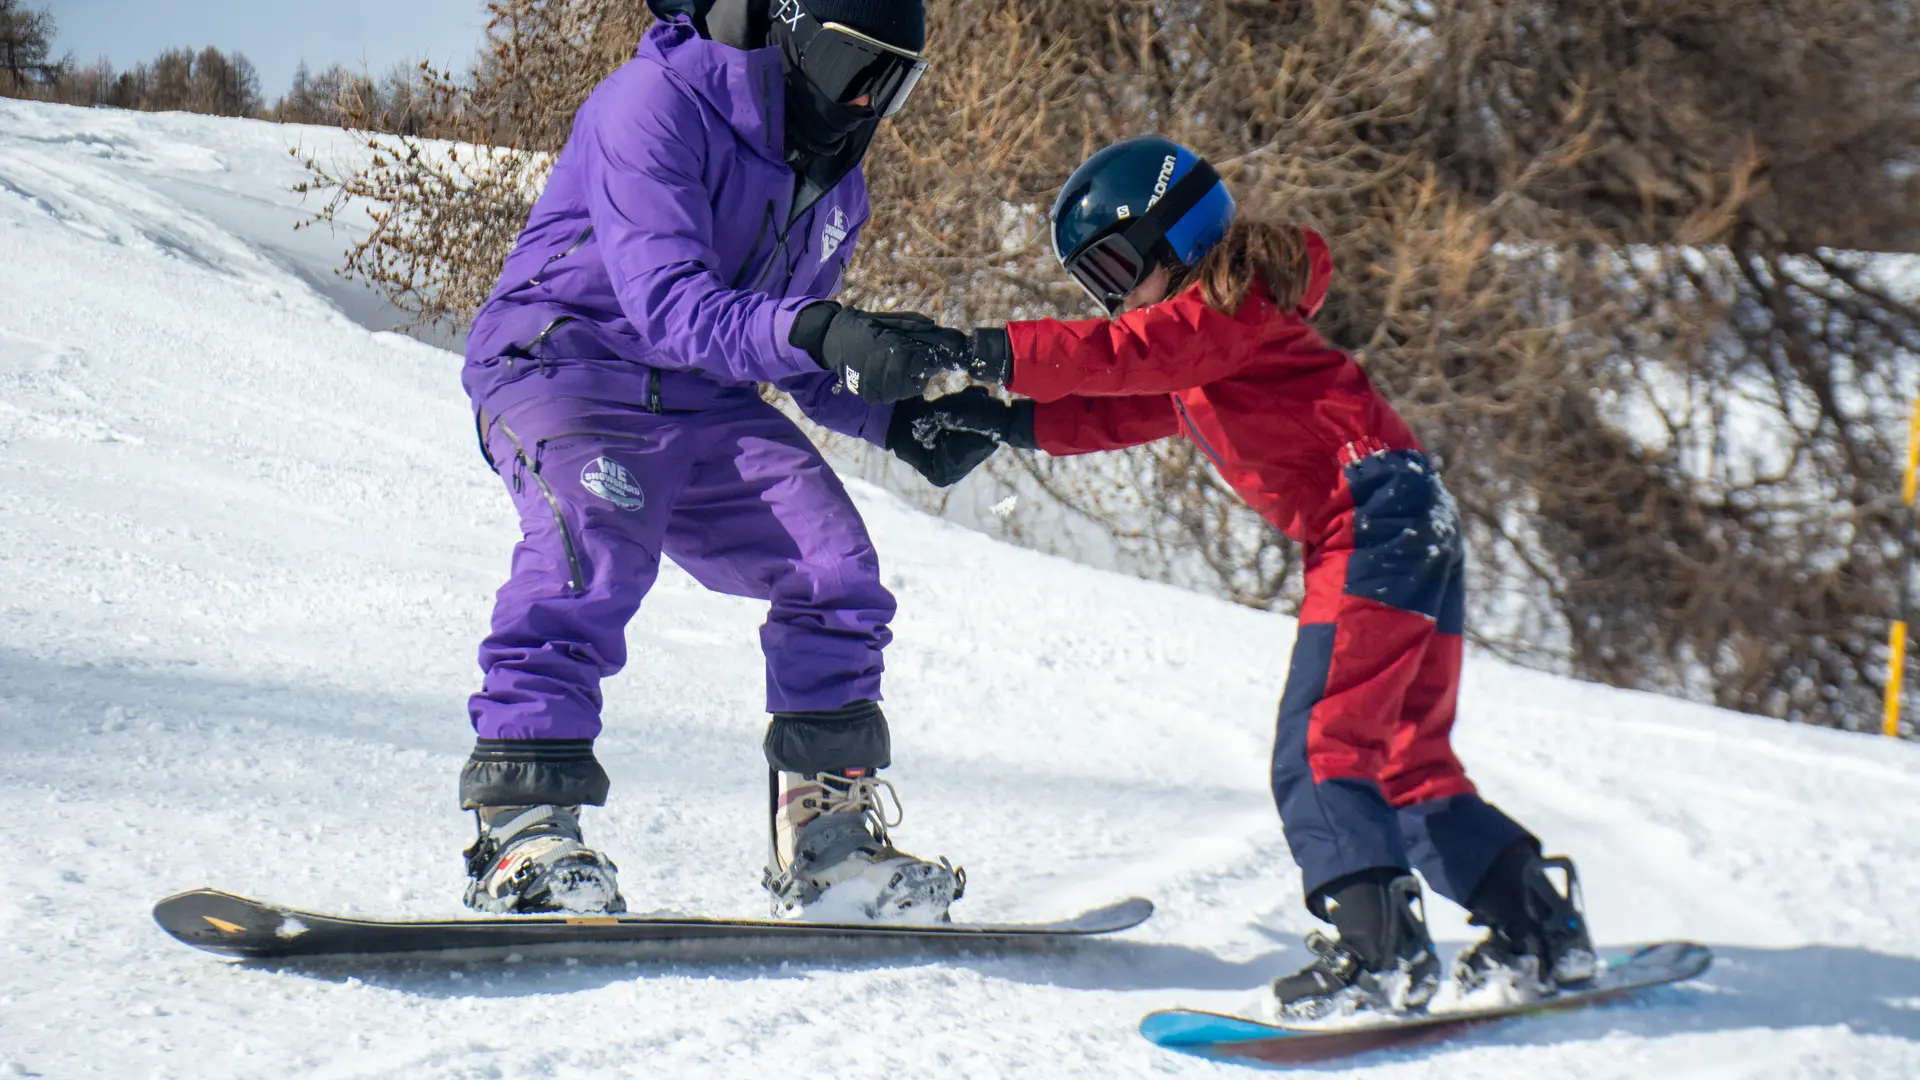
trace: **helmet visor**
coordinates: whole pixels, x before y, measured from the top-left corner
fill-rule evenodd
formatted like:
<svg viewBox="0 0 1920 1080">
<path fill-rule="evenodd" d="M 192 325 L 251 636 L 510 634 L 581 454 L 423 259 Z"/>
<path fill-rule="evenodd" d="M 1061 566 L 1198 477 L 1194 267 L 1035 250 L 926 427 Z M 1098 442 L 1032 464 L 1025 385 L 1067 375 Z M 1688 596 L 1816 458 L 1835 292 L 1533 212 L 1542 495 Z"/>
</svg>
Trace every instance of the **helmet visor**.
<svg viewBox="0 0 1920 1080">
<path fill-rule="evenodd" d="M 920 54 L 884 43 L 839 23 L 817 21 L 790 0 L 776 11 L 776 17 L 793 35 L 801 72 L 821 94 L 833 101 L 847 105 L 864 96 L 878 117 L 890 117 L 901 109 L 929 65 Z"/>
</svg>

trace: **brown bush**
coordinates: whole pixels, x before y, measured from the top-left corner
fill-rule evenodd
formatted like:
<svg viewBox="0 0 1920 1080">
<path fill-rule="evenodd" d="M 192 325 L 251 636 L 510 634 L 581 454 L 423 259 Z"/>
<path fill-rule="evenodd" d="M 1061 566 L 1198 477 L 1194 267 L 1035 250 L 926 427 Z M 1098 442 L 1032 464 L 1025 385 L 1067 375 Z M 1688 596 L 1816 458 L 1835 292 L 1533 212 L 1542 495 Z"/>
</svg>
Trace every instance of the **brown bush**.
<svg viewBox="0 0 1920 1080">
<path fill-rule="evenodd" d="M 1315 225 L 1333 242 L 1340 279 L 1319 324 L 1334 342 L 1356 350 L 1442 460 L 1475 542 L 1475 621 L 1482 641 L 1518 659 L 1798 720 L 1861 728 L 1874 718 L 1883 631 L 1908 520 L 1898 506 L 1898 421 L 1911 391 L 1895 367 L 1920 349 L 1917 312 L 1836 247 L 1916 247 L 1911 161 L 1916 145 L 1915 14 L 1890 0 L 1234 0 L 1176 7 L 1137 0 L 947 2 L 929 5 L 933 70 L 908 110 L 884 126 L 867 169 L 876 209 L 848 284 L 851 301 L 924 310 L 958 324 L 1088 312 L 1051 257 L 1043 217 L 1059 182 L 1089 152 L 1121 136 L 1155 130 L 1193 146 L 1219 166 L 1245 207 Z M 378 227 L 348 262 L 425 319 L 460 322 L 490 287 L 575 106 L 639 37 L 641 5 L 600 0 L 502 0 L 493 4 L 492 57 L 468 82 L 439 76 L 446 136 L 493 144 L 475 152 L 386 140 L 371 170 L 316 174 L 316 188 L 371 203 Z M 1263 607 L 1287 607 L 1296 554 L 1181 443 L 1084 460 L 1002 455 L 991 466 L 1004 484 L 1046 496 L 1007 529 L 1045 544 L 1061 510 L 1099 523 L 1158 574 Z"/>
<path fill-rule="evenodd" d="M 493 0 L 483 58 L 472 72 L 459 73 L 421 63 L 407 103 L 421 121 L 417 130 L 389 138 L 397 123 L 366 96 L 342 95 L 343 125 L 363 129 L 372 156 L 366 165 L 347 167 L 305 156 L 312 179 L 298 189 L 327 197 L 311 223 L 329 222 L 348 205 L 365 205 L 373 221 L 368 237 L 348 251 L 343 273 L 378 284 L 398 307 L 426 326 L 463 326 L 494 286 L 499 267 L 526 220 L 554 154 L 565 144 L 573 114 L 598 82 L 630 56 L 650 18 L 643 3 L 614 0 Z"/>
</svg>

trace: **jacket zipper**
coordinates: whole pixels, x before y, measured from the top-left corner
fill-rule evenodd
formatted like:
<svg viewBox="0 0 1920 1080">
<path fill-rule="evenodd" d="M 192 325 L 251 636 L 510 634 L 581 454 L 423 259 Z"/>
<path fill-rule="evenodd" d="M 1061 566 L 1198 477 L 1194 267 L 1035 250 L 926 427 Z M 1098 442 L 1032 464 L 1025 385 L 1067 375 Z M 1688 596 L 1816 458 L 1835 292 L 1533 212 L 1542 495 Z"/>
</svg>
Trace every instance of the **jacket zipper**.
<svg viewBox="0 0 1920 1080">
<path fill-rule="evenodd" d="M 575 320 L 573 316 L 563 315 L 552 319 L 536 336 L 520 348 L 531 357 L 532 350 L 545 342 L 551 333 L 562 325 Z"/>
<path fill-rule="evenodd" d="M 533 351 L 546 341 L 550 334 L 560 326 L 575 320 L 574 316 L 562 315 L 553 319 L 532 339 L 523 345 L 510 344 L 502 349 L 501 355 L 505 357 L 508 368 L 513 368 L 515 358 L 533 360 L 536 364 L 540 373 L 544 375 L 546 364 L 546 360 Z"/>
<path fill-rule="evenodd" d="M 776 231 L 776 245 L 752 283 L 746 287 L 746 291 L 757 291 L 764 285 L 775 266 L 783 264 L 793 223 L 789 223 L 788 227 Z M 767 224 L 775 220 L 777 204 L 770 201 L 749 250 L 748 256 L 728 288 L 738 290 L 752 265 L 757 246 L 767 229 Z"/>
<path fill-rule="evenodd" d="M 527 282 L 528 286 L 538 286 L 541 282 L 541 277 L 553 263 L 569 256 L 579 251 L 592 236 L 594 231 L 590 224 L 579 236 L 573 244 L 563 251 L 549 257 L 543 263 L 539 270 Z"/>
<path fill-rule="evenodd" d="M 750 245 L 748 253 L 742 265 L 729 285 L 730 289 L 738 290 L 748 271 L 752 267 L 753 257 L 769 223 L 775 218 L 776 205 L 770 200 L 764 215 Z M 761 277 L 764 278 L 764 270 Z"/>
<path fill-rule="evenodd" d="M 775 266 L 783 263 L 786 251 L 787 237 L 787 232 L 783 232 L 776 235 L 776 245 L 750 290 L 755 291 L 760 289 Z"/>
<path fill-rule="evenodd" d="M 1170 395 L 1192 440 L 1222 473 L 1226 472 L 1223 459 L 1212 447 L 1194 423 L 1181 398 L 1176 395 Z"/>
<path fill-rule="evenodd" d="M 631 443 L 644 441 L 634 434 L 590 429 L 581 429 L 562 432 L 536 440 L 535 445 L 535 456 L 536 460 L 540 457 L 545 446 L 574 438 L 592 437 L 613 442 L 624 442 Z"/>
<path fill-rule="evenodd" d="M 550 509 L 559 532 L 569 568 L 571 579 L 568 583 L 568 588 L 575 593 L 584 592 L 584 577 L 574 539 L 564 516 L 560 502 L 541 472 L 537 456 L 530 461 L 523 445 L 517 436 L 504 421 L 495 421 L 514 445 L 518 462 L 531 473 Z"/>
</svg>

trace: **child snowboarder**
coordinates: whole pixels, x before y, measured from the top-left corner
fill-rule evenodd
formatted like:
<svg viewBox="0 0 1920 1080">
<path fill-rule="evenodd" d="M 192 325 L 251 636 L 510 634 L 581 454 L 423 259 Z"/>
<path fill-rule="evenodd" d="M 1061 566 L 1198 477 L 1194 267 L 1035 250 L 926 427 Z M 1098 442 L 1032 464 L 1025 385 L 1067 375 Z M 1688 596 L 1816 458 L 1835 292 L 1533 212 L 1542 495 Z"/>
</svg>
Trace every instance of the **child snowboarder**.
<svg viewBox="0 0 1920 1080">
<path fill-rule="evenodd" d="M 880 119 L 899 109 L 924 68 L 925 13 L 917 0 L 652 0 L 659 19 L 632 60 L 600 85 L 580 110 L 553 173 L 469 338 L 464 384 L 474 403 L 482 451 L 509 488 L 524 530 L 480 653 L 484 682 L 469 704 L 477 744 L 460 777 L 461 807 L 477 812 L 479 837 L 468 851 L 467 904 L 484 911 L 624 911 L 612 861 L 583 842 L 579 807 L 604 804 L 610 781 L 592 751 L 601 727 L 601 681 L 625 665 L 624 630 L 655 579 L 663 552 L 710 589 L 771 601 L 761 636 L 767 671 L 770 857 L 764 880 L 779 915 L 940 921 L 965 880 L 950 864 L 911 857 L 890 842 L 892 786 L 874 775 L 891 761 L 889 729 L 879 706 L 882 658 L 895 608 L 860 516 L 831 468 L 798 428 L 759 396 L 758 383 L 779 386 L 822 426 L 888 446 L 937 484 L 952 484 L 996 448 L 990 438 L 961 432 L 908 437 L 926 402 L 875 406 L 841 390 L 827 363 L 874 353 L 926 359 L 934 324 L 922 316 L 869 314 L 821 300 L 835 290 L 869 210 L 860 163 Z"/>
<path fill-rule="evenodd" d="M 1309 324 L 1328 292 L 1333 261 L 1319 235 L 1286 224 L 1235 220 L 1234 201 L 1206 161 L 1164 138 L 1138 138 L 1107 147 L 1073 172 L 1050 214 L 1056 256 L 1111 319 L 1021 322 L 949 336 L 945 365 L 1031 398 L 1009 406 L 977 388 L 937 400 L 934 427 L 988 433 L 1018 448 L 1072 454 L 1138 445 L 1178 434 L 1191 438 L 1249 504 L 1304 547 L 1307 590 L 1279 717 L 1271 784 L 1312 914 L 1332 923 L 1339 935 L 1309 934 L 1313 963 L 1273 982 L 1274 1006 L 1288 1018 L 1312 1018 L 1359 1008 L 1416 1009 L 1436 992 L 1439 970 L 1413 868 L 1491 933 L 1457 958 L 1453 975 L 1470 988 L 1498 978 L 1535 993 L 1590 979 L 1596 967 L 1569 859 L 1543 859 L 1538 839 L 1479 796 L 1449 745 L 1461 669 L 1465 608 L 1464 548 L 1455 504 L 1417 440 L 1351 356 L 1326 344 Z M 869 384 L 899 386 L 901 361 L 865 357 Z"/>
</svg>

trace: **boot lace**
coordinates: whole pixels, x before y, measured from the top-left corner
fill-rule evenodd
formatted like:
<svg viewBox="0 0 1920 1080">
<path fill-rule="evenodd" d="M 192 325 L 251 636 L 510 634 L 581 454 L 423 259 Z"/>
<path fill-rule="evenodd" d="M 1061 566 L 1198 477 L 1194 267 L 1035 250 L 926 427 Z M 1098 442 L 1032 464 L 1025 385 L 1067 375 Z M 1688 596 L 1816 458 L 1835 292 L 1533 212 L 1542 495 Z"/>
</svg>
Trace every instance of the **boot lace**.
<svg viewBox="0 0 1920 1080">
<path fill-rule="evenodd" d="M 802 797 L 801 806 L 824 814 L 861 812 L 878 843 L 890 846 L 889 830 L 900 825 L 904 818 L 904 811 L 896 790 L 890 781 L 873 776 L 847 777 L 831 774 L 821 774 L 815 777 L 821 788 L 821 794 Z"/>
</svg>

